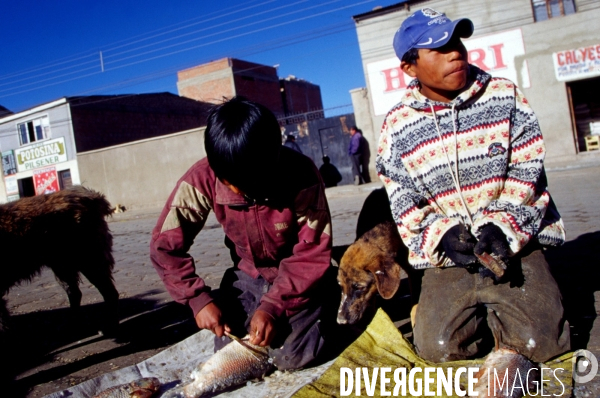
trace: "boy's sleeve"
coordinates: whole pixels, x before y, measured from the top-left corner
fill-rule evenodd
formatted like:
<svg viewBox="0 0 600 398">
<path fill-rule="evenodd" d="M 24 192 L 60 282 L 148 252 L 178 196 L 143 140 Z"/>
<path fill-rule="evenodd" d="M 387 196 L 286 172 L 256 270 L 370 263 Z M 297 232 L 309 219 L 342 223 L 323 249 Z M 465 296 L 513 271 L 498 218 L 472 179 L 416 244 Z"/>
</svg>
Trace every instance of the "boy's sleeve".
<svg viewBox="0 0 600 398">
<path fill-rule="evenodd" d="M 312 290 L 322 278 L 326 271 L 330 266 L 332 241 L 331 232 L 331 220 L 323 185 L 319 180 L 317 184 L 303 190 L 298 194 L 295 200 L 295 205 L 298 228 L 298 242 L 293 248 L 293 254 L 280 262 L 278 275 L 275 279 L 271 288 L 261 299 L 261 305 L 257 308 L 279 318 L 287 311 L 288 315 L 305 306 L 309 299 Z"/>
<path fill-rule="evenodd" d="M 176 302 L 190 306 L 195 316 L 206 304 L 212 301 L 209 293 L 210 289 L 196 273 L 194 260 L 188 252 L 196 235 L 200 232 L 212 207 L 212 202 L 207 194 L 186 181 L 182 180 L 178 184 L 170 196 L 153 231 L 150 246 L 150 255 L 151 261 L 171 296 Z"/>
<path fill-rule="evenodd" d="M 543 165 L 545 154 L 545 148 L 541 131 L 536 117 L 528 102 L 519 89 L 515 86 L 515 106 L 513 110 L 510 133 L 509 162 L 503 189 L 499 197 L 491 202 L 484 212 L 484 216 L 475 222 L 473 230 L 477 237 L 479 229 L 486 224 L 493 223 L 500 227 L 507 238 L 512 252 L 516 253 L 523 248 L 538 231 L 547 209 L 550 201 Z"/>
<path fill-rule="evenodd" d="M 399 233 L 404 243 L 409 249 L 409 263 L 416 268 L 423 268 L 431 265 L 438 266 L 446 265 L 447 258 L 437 250 L 439 244 L 443 235 L 452 227 L 459 224 L 459 220 L 450 218 L 436 212 L 434 208 L 420 192 L 407 171 L 401 157 L 400 138 L 386 118 L 381 131 L 376 162 L 378 175 L 383 182 L 389 198 L 393 217 L 398 227 Z"/>
</svg>

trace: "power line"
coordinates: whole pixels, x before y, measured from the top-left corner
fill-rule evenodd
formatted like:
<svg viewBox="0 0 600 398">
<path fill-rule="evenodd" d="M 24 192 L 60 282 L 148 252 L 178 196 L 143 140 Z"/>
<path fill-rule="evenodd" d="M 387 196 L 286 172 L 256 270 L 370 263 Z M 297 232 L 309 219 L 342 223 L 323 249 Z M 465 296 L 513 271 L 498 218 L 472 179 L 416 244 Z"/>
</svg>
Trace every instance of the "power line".
<svg viewBox="0 0 600 398">
<path fill-rule="evenodd" d="M 227 37 L 207 43 L 205 43 L 149 58 L 144 59 L 110 68 L 113 70 L 122 68 L 168 56 L 174 55 L 186 51 L 188 51 L 209 45 L 237 38 L 259 32 L 320 16 L 328 14 L 359 5 L 366 4 L 375 0 L 364 0 L 356 3 L 310 15 L 292 20 L 290 20 L 251 31 L 232 36 Z M 90 76 L 100 73 L 99 68 L 97 72 L 85 74 L 85 75 L 63 80 L 32 88 L 10 93 L 2 96 L 0 98 L 4 98 L 8 96 L 34 91 L 38 89 L 60 84 Z M 58 78 L 72 75 L 77 72 L 72 72 L 61 75 L 39 81 L 33 84 L 38 84 L 41 82 L 50 81 Z M 32 85 L 32 82 L 27 84 L 10 88 L 11 89 L 0 90 L 0 93 L 5 93 L 12 90 L 17 90 Z M 299 11 L 303 11 L 317 7 L 318 6 L 312 6 Z M 328 4 L 340 1 L 341 0 L 334 0 L 324 4 Z M 85 68 L 81 71 L 96 69 L 92 67 L 90 68 Z"/>
<path fill-rule="evenodd" d="M 0 86 L 10 85 L 18 82 L 36 79 L 42 76 L 52 74 L 82 66 L 92 63 L 99 65 L 98 51 L 86 56 L 77 58 L 76 60 L 89 58 L 93 56 L 95 58 L 88 61 L 54 70 L 40 74 L 27 77 L 6 83 L 0 84 Z M 128 43 L 112 48 L 104 49 L 105 58 L 109 59 L 119 55 L 128 53 L 160 43 L 178 38 L 183 36 L 179 36 L 143 46 L 111 55 L 109 51 L 128 46 L 134 43 L 147 40 L 161 35 L 155 35 L 144 39 Z M 171 32 L 201 23 L 205 23 L 217 19 L 221 18 L 225 15 L 221 14 L 217 17 L 205 19 L 190 25 L 181 28 L 168 31 L 162 34 L 172 33 Z M 81 71 L 76 71 L 58 75 L 41 81 L 42 82 L 73 75 Z M 266 12 L 260 12 L 259 13 L 251 14 L 237 20 L 229 21 L 224 24 L 235 22 L 239 20 L 256 17 Z M 31 83 L 2 90 L 0 90 L 0 93 L 31 85 Z M 237 9 L 233 13 L 224 14 L 227 16 L 247 10 L 252 7 Z M 191 34 L 221 26 L 222 24 L 205 28 L 195 32 L 191 32 Z M 309 0 L 302 0 L 292 4 L 284 6 L 286 8 Z M 276 0 L 269 0 L 255 6 L 259 6 L 267 4 Z M 143 53 L 124 58 L 125 60 L 136 56 L 140 56 L 147 53 Z M 83 71 L 94 69 L 96 67 L 86 67 Z M 112 61 L 113 64 L 123 60 L 122 58 Z M 13 74 L 11 76 L 23 75 L 26 72 Z M 211 34 L 213 35 L 223 33 L 222 31 Z M 0 77 L 0 80 L 5 80 L 7 77 Z M 307 9 L 301 9 L 297 12 L 305 11 Z M 36 70 L 44 69 L 48 69 L 49 67 L 44 68 L 39 68 Z M 273 12 L 273 9 L 269 9 L 267 12 Z M 38 80 L 32 84 L 40 83 Z M 244 28 L 239 26 L 234 29 Z M 181 45 L 187 42 L 175 44 Z M 68 61 L 64 61 L 59 64 L 63 64 Z M 204 38 L 200 36 L 197 40 Z M 263 20 L 256 23 L 265 22 Z M 337 2 L 342 0 L 333 0 Z M 158 49 L 154 51 L 159 51 L 162 49 Z M 279 6 L 277 9 L 283 8 Z"/>
<path fill-rule="evenodd" d="M 186 21 L 171 25 L 167 27 L 156 29 L 146 33 L 133 36 L 127 39 L 121 40 L 108 45 L 107 47 L 128 41 L 140 37 L 153 34 L 156 32 L 186 23 L 195 20 L 216 14 L 220 15 L 217 17 L 206 19 L 196 23 L 204 23 L 223 16 L 222 11 L 226 11 L 232 9 L 236 9 L 238 12 L 245 11 L 251 8 L 267 4 L 277 0 L 268 0 L 252 7 L 242 8 L 240 10 L 239 6 L 234 6 L 210 13 L 201 17 L 197 17 Z M 0 80 L 2 80 L 35 71 L 42 70 L 69 62 L 68 60 L 76 60 L 97 55 L 96 51 L 87 50 L 84 52 L 62 58 L 43 65 L 6 75 L 0 75 Z M 107 50 L 117 49 L 132 43 L 127 43 Z M 242 3 L 241 6 L 256 2 L 256 0 L 252 0 L 245 3 Z M 144 39 L 138 40 L 140 41 L 159 36 L 158 34 Z M 162 33 L 165 34 L 172 32 L 170 31 Z M 178 29 L 182 29 L 188 26 L 185 26 Z"/>
</svg>

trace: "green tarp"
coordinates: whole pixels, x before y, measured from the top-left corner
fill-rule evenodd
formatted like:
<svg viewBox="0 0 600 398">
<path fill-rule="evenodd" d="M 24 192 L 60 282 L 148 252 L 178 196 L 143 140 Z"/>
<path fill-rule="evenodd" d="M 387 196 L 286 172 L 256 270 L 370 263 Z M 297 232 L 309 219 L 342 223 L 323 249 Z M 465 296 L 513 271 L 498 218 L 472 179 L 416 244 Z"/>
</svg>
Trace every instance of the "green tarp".
<svg viewBox="0 0 600 398">
<path fill-rule="evenodd" d="M 392 379 L 385 385 L 382 395 L 381 380 L 379 376 L 371 391 L 365 390 L 365 378 L 361 379 L 360 396 L 393 396 L 395 384 L 393 373 L 396 368 L 406 368 L 407 382 L 410 369 L 417 367 L 424 369 L 428 367 L 443 368 L 446 375 L 448 368 L 475 367 L 480 367 L 484 360 L 455 361 L 437 364 L 426 361 L 416 354 L 414 348 L 402 335 L 396 328 L 385 312 L 380 309 L 367 329 L 356 341 L 345 350 L 325 372 L 321 377 L 314 382 L 305 386 L 293 396 L 297 398 L 332 397 L 340 397 L 344 391 L 349 396 L 356 396 L 355 381 L 353 390 L 349 391 L 348 374 L 341 374 L 341 368 L 349 368 L 354 377 L 356 368 L 366 368 L 371 383 L 374 369 L 384 367 L 391 368 L 391 372 L 387 373 L 386 377 Z M 544 381 L 543 394 L 553 396 L 571 396 L 572 388 L 572 381 L 571 364 L 573 353 L 567 353 L 543 365 L 553 370 L 544 371 Z M 423 377 L 423 372 L 416 373 L 413 385 L 417 388 L 419 382 L 423 388 L 420 395 L 411 395 L 407 385 L 405 396 L 424 396 Z M 433 381 L 429 390 L 439 397 L 459 396 L 454 389 L 452 395 L 447 395 L 444 388 L 437 395 L 437 383 Z M 464 392 L 467 388 L 467 375 L 463 372 L 460 384 Z M 398 394 L 402 397 L 402 390 L 398 389 Z M 532 389 L 530 393 L 535 396 L 536 391 Z M 541 391 L 537 391 L 537 396 L 541 396 Z M 339 389 L 343 383 L 343 390 Z M 437 378 L 434 372 L 433 379 Z M 522 380 L 525 382 L 526 374 Z"/>
</svg>

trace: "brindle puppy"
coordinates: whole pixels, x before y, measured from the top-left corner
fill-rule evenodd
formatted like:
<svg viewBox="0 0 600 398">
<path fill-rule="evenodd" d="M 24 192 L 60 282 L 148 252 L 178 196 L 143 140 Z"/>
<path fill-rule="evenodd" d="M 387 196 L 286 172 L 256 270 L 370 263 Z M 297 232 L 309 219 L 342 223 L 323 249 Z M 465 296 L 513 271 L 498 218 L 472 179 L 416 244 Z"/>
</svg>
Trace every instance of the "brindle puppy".
<svg viewBox="0 0 600 398">
<path fill-rule="evenodd" d="M 412 269 L 408 262 L 408 249 L 402 241 L 392 217 L 388 196 L 383 187 L 375 190 L 367 197 L 359 215 L 357 226 L 357 239 L 345 252 L 340 262 L 338 273 L 338 281 L 342 290 L 342 298 L 337 317 L 337 322 L 341 324 L 355 324 L 370 310 L 374 309 L 378 295 L 385 299 L 391 299 L 399 288 L 403 270 L 408 274 L 410 282 L 411 298 L 414 305 L 418 300 L 420 274 Z M 411 318 L 414 318 L 415 306 L 411 312 Z"/>
<path fill-rule="evenodd" d="M 400 284 L 402 267 L 398 262 L 408 262 L 401 257 L 407 257 L 407 251 L 398 234 L 396 226 L 390 222 L 383 222 L 364 234 L 348 248 L 341 260 L 338 273 L 338 281 L 342 290 L 342 299 L 338 313 L 337 322 L 341 324 L 353 324 L 360 320 L 367 309 L 374 304 L 377 293 L 384 299 L 390 299 L 396 292 Z"/>
</svg>

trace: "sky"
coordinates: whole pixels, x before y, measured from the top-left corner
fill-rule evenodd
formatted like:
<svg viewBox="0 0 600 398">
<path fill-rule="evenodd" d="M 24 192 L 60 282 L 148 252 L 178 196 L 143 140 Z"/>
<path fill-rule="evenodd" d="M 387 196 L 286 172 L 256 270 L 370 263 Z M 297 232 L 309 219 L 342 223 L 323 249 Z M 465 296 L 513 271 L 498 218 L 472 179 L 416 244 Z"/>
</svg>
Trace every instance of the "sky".
<svg viewBox="0 0 600 398">
<path fill-rule="evenodd" d="M 0 52 L 0 104 L 16 113 L 66 96 L 87 95 L 133 94 L 168 91 L 177 94 L 177 71 L 226 57 L 231 57 L 266 65 L 277 66 L 279 77 L 295 76 L 320 86 L 325 110 L 332 111 L 351 104 L 350 90 L 366 86 L 353 16 L 370 11 L 375 7 L 396 4 L 401 0 L 229 0 L 225 1 L 179 0 L 162 1 L 158 0 L 60 0 L 56 1 L 20 0 L 3 2 L 0 17 L 0 35 L 3 39 Z"/>
</svg>

